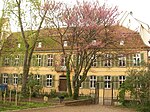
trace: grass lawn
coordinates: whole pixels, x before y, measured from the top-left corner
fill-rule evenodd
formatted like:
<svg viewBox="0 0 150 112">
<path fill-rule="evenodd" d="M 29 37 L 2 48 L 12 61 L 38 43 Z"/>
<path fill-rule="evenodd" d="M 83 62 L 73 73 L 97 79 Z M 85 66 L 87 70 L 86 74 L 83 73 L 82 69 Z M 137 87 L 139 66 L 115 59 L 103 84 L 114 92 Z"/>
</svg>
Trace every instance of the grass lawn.
<svg viewBox="0 0 150 112">
<path fill-rule="evenodd" d="M 53 105 L 49 103 L 37 102 L 19 102 L 17 106 L 16 106 L 14 102 L 7 102 L 3 103 L 1 100 L 0 105 L 0 112 L 2 111 L 13 110 L 21 110 L 22 109 L 33 108 L 46 107 L 51 105 Z"/>
</svg>

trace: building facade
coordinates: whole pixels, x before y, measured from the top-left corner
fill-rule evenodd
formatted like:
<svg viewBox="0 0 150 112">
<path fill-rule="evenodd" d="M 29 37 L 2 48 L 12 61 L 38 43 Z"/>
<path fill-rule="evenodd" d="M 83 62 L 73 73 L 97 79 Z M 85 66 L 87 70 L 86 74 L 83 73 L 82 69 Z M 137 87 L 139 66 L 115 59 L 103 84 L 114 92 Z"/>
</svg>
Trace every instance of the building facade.
<svg viewBox="0 0 150 112">
<path fill-rule="evenodd" d="M 139 46 L 141 46 L 140 50 L 137 50 L 137 51 L 133 53 L 129 53 L 125 55 L 121 54 L 106 53 L 101 57 L 96 58 L 93 63 L 91 68 L 88 73 L 86 80 L 80 85 L 80 94 L 91 95 L 95 94 L 95 89 L 96 83 L 99 83 L 99 96 L 101 101 L 107 100 L 113 98 L 117 98 L 118 94 L 118 89 L 125 80 L 127 75 L 126 71 L 133 68 L 138 69 L 142 69 L 144 64 L 148 62 L 148 47 L 144 45 L 138 33 L 135 34 L 138 35 L 140 41 Z M 32 57 L 30 72 L 29 73 L 34 75 L 35 79 L 39 81 L 39 84 L 43 87 L 41 91 L 41 92 L 46 93 L 50 93 L 52 89 L 58 92 L 63 91 L 67 91 L 67 86 L 66 71 L 65 60 L 66 59 L 62 58 L 62 54 L 60 50 L 54 46 L 49 48 L 44 46 L 44 44 L 42 41 L 38 41 L 34 53 Z M 21 91 L 21 78 L 23 62 L 23 57 L 24 59 L 23 53 L 13 53 L 13 54 L 5 52 L 1 57 L 0 64 L 0 83 L 3 84 L 7 84 L 10 89 L 12 89 L 16 88 Z M 21 49 L 21 43 L 15 41 L 16 43 L 16 49 Z M 120 46 L 121 45 L 126 45 L 126 41 L 119 41 Z M 72 80 L 74 75 L 74 71 L 72 69 L 71 74 L 71 82 Z M 64 46 L 68 46 L 67 41 L 64 41 Z M 58 61 L 60 62 L 60 66 L 55 66 Z M 15 38 L 18 34 L 14 34 Z M 123 28 L 123 29 L 128 30 L 130 29 Z M 127 35 L 124 32 L 123 35 Z M 14 36 L 10 36 L 11 39 Z M 80 79 L 83 76 L 81 75 L 82 76 L 78 78 Z M 114 58 L 110 57 L 115 57 L 115 60 Z"/>
</svg>

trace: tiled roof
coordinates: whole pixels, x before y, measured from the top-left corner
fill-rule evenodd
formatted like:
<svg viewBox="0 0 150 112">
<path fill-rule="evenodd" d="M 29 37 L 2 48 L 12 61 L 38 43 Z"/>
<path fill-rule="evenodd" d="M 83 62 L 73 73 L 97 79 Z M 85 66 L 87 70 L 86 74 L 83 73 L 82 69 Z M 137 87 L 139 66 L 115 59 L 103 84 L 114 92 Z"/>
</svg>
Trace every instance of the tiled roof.
<svg viewBox="0 0 150 112">
<path fill-rule="evenodd" d="M 108 31 L 108 35 L 112 38 L 116 39 L 116 41 L 112 42 L 113 43 L 107 46 L 109 49 L 110 47 L 113 48 L 116 48 L 112 46 L 116 45 L 114 46 L 119 46 L 121 48 L 138 48 L 136 47 L 144 48 L 149 47 L 145 45 L 140 36 L 138 32 L 135 32 L 127 28 L 120 26 L 116 26 L 118 25 L 110 27 Z M 41 48 L 37 48 L 37 45 L 35 49 L 36 52 L 41 51 L 49 51 L 60 50 L 61 48 L 61 46 L 55 41 L 51 38 L 52 36 L 58 41 L 60 41 L 58 37 L 57 33 L 55 29 L 51 30 L 47 29 L 41 29 L 38 41 L 37 43 L 40 42 L 42 42 L 42 46 Z M 5 47 L 8 48 L 16 48 L 18 43 L 21 43 L 22 45 L 22 39 L 20 39 L 21 35 L 21 33 L 20 32 L 16 32 L 9 36 L 8 40 L 5 44 Z M 120 45 L 120 42 L 123 42 L 123 45 Z M 27 31 L 26 34 L 27 35 L 30 31 Z M 64 28 L 60 29 L 63 30 L 63 29 Z M 29 38 L 30 40 L 30 35 Z"/>
</svg>

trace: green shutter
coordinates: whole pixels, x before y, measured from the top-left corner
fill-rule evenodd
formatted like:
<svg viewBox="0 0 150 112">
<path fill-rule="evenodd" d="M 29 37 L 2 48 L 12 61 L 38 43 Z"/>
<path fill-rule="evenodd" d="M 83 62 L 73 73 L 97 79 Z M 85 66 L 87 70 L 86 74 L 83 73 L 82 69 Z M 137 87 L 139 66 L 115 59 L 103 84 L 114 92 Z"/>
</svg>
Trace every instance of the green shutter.
<svg viewBox="0 0 150 112">
<path fill-rule="evenodd" d="M 112 58 L 111 56 L 112 59 L 109 60 L 112 61 L 112 67 L 116 66 L 115 65 L 115 55 L 113 54 L 111 54 Z"/>
<path fill-rule="evenodd" d="M 2 60 L 3 62 L 2 57 L 2 55 L 0 58 L 0 68 L 2 65 Z"/>
<path fill-rule="evenodd" d="M 13 80 L 14 80 L 13 74 L 8 74 L 8 84 L 11 84 L 9 85 L 13 84 Z"/>
<path fill-rule="evenodd" d="M 130 65 L 130 55 L 127 55 L 126 58 L 126 66 L 129 67 Z"/>
<path fill-rule="evenodd" d="M 10 58 L 10 66 L 14 66 L 14 57 L 12 55 Z"/>
<path fill-rule="evenodd" d="M 89 87 L 89 77 L 87 77 L 83 83 L 83 88 L 88 89 Z"/>
<path fill-rule="evenodd" d="M 114 66 L 116 67 L 120 66 L 118 64 L 119 60 L 118 59 L 118 55 L 116 53 L 114 60 Z"/>
<path fill-rule="evenodd" d="M 40 63 L 41 67 L 44 66 L 44 55 L 41 55 L 41 62 Z"/>
<path fill-rule="evenodd" d="M 133 58 L 134 54 L 131 54 L 130 57 L 130 66 L 133 66 Z"/>
<path fill-rule="evenodd" d="M 37 65 L 36 56 L 37 55 L 33 55 L 32 57 L 31 64 L 32 66 L 36 66 Z"/>
<path fill-rule="evenodd" d="M 2 74 L 0 74 L 0 84 L 2 84 Z"/>
<path fill-rule="evenodd" d="M 103 76 L 99 76 L 98 75 L 97 80 L 99 84 L 99 88 L 102 89 L 104 87 L 104 83 L 102 82 L 104 82 L 103 78 L 105 78 Z"/>
<path fill-rule="evenodd" d="M 104 55 L 102 55 L 100 59 L 100 63 L 101 67 L 105 67 L 103 65 L 104 59 Z"/>
<path fill-rule="evenodd" d="M 23 66 L 24 60 L 24 55 L 20 55 L 20 66 Z"/>
<path fill-rule="evenodd" d="M 112 77 L 113 87 L 114 89 L 118 89 L 119 87 L 118 80 L 118 76 L 114 76 Z"/>
<path fill-rule="evenodd" d="M 6 56 L 2 56 L 1 58 L 1 62 L 2 66 L 6 66 L 4 65 L 5 57 Z"/>
<path fill-rule="evenodd" d="M 22 83 L 22 74 L 18 74 L 18 85 L 21 85 Z"/>
<path fill-rule="evenodd" d="M 42 86 L 45 87 L 46 85 L 46 75 L 42 75 L 41 79 L 42 77 Z"/>
<path fill-rule="evenodd" d="M 42 85 L 42 75 L 39 75 L 40 79 L 39 78 L 39 83 L 37 84 Z M 35 76 L 36 76 L 36 75 L 35 74 Z"/>
<path fill-rule="evenodd" d="M 97 67 L 101 67 L 101 61 L 100 63 L 101 58 L 99 57 L 97 57 Z"/>
<path fill-rule="evenodd" d="M 52 79 L 52 87 L 55 87 L 55 80 L 56 82 L 55 77 L 53 74 Z"/>
<path fill-rule="evenodd" d="M 145 62 L 144 59 L 144 53 L 141 53 L 141 66 L 143 66 Z"/>
<path fill-rule="evenodd" d="M 44 55 L 44 66 L 47 67 L 48 56 L 46 55 Z"/>
</svg>

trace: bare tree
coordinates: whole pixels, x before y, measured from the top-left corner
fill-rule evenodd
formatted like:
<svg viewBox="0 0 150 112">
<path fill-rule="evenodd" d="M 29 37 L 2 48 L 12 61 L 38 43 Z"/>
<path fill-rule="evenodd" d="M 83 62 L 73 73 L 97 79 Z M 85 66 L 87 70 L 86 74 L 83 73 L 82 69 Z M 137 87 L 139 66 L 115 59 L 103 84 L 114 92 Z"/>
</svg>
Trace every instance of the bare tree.
<svg viewBox="0 0 150 112">
<path fill-rule="evenodd" d="M 55 4 L 55 2 L 53 1 L 49 1 L 47 0 L 42 3 L 40 0 L 13 0 L 15 1 L 10 0 L 8 6 L 9 10 L 11 14 L 10 15 L 10 19 L 15 18 L 14 21 L 14 23 L 16 18 L 16 25 L 17 23 L 19 27 L 21 32 L 21 37 L 23 41 L 23 45 L 22 45 L 24 48 L 23 55 L 24 53 L 23 71 L 22 80 L 22 92 L 25 96 L 27 91 L 26 87 L 28 79 L 29 71 L 31 63 L 31 61 L 34 49 L 35 49 L 37 41 L 39 38 L 39 34 L 42 27 L 42 25 L 46 16 L 48 10 L 52 10 L 54 8 Z"/>
</svg>

